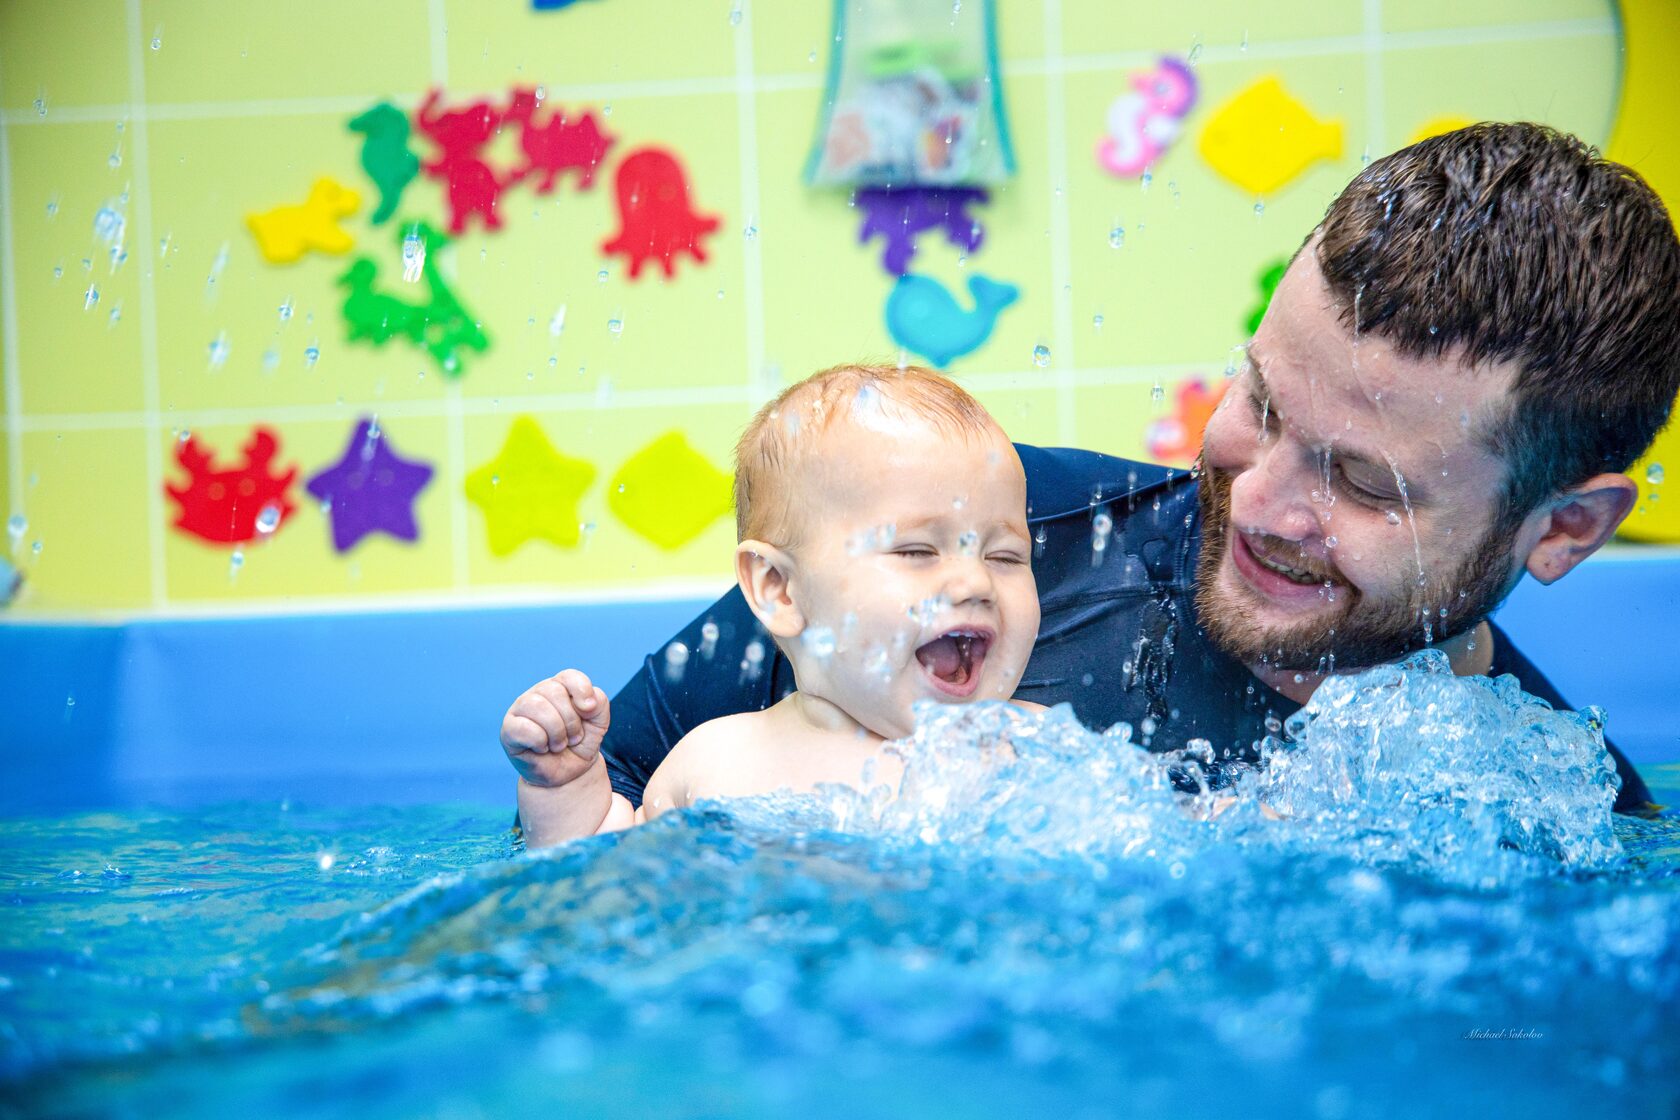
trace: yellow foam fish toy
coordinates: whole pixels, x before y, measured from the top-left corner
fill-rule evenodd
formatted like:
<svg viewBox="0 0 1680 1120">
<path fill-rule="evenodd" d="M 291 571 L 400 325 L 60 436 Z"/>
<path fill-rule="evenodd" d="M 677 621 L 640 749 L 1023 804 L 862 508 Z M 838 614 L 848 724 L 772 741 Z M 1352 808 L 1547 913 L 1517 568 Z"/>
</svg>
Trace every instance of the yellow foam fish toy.
<svg viewBox="0 0 1680 1120">
<path fill-rule="evenodd" d="M 727 513 L 733 506 L 732 476 L 719 470 L 689 444 L 681 432 L 669 431 L 634 454 L 616 473 L 608 487 L 608 508 L 630 529 L 664 550 L 674 551 L 699 536 L 717 518 Z"/>
<path fill-rule="evenodd" d="M 1221 106 L 1206 123 L 1199 137 L 1199 152 L 1216 171 L 1243 190 L 1254 195 L 1270 194 L 1291 181 L 1317 160 L 1338 158 L 1343 152 L 1343 127 L 1340 121 L 1321 122 L 1303 104 L 1285 90 L 1277 77 L 1271 76 L 1256 81 Z"/>
</svg>

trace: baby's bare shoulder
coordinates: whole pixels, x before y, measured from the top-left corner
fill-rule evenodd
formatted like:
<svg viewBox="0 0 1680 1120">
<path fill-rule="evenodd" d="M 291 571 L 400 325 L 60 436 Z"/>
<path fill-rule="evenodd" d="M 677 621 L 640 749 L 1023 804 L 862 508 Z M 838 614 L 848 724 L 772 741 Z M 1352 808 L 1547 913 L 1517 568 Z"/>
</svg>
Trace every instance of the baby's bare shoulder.
<svg viewBox="0 0 1680 1120">
<path fill-rule="evenodd" d="M 720 717 L 699 725 L 686 734 L 671 751 L 671 757 L 683 756 L 685 764 L 702 763 L 724 753 L 738 753 L 752 749 L 764 742 L 768 731 L 768 712 L 749 712 Z"/>
</svg>

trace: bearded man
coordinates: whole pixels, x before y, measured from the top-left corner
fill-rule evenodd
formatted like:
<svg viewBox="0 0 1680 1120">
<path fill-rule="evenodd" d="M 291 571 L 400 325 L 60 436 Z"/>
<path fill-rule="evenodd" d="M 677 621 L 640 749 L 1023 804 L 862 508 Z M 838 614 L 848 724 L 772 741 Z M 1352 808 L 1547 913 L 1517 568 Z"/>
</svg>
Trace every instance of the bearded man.
<svg viewBox="0 0 1680 1120">
<path fill-rule="evenodd" d="M 1482 124 L 1421 142 L 1369 165 L 1335 200 L 1288 266 L 1237 376 L 1206 429 L 1199 470 L 1187 473 L 1078 450 L 1023 447 L 1043 626 L 1016 696 L 1048 705 L 1066 702 L 1093 729 L 1128 720 L 1157 751 L 1207 739 L 1218 758 L 1249 760 L 1327 674 L 1360 670 L 1429 646 L 1444 652 L 1457 674 L 1513 674 L 1524 690 L 1561 708 L 1569 705 L 1488 617 L 1526 573 L 1544 584 L 1563 577 L 1610 539 L 1638 496 L 1625 472 L 1660 431 L 1680 390 L 1680 243 L 1663 204 L 1633 170 L 1599 157 L 1577 139 L 1532 124 Z M 671 746 L 702 721 L 768 706 L 793 688 L 792 674 L 734 589 L 672 640 L 717 654 L 690 658 L 679 683 L 667 679 L 662 646 L 612 702 L 612 725 L 603 745 L 614 788 L 639 805 L 644 783 Z M 1617 811 L 1645 810 L 1651 797 L 1635 769 L 1611 746 L 1621 783 Z M 1101 558 L 1093 563 L 1093 532 L 1109 519 Z M 763 662 L 741 657 L 756 635 Z"/>
</svg>

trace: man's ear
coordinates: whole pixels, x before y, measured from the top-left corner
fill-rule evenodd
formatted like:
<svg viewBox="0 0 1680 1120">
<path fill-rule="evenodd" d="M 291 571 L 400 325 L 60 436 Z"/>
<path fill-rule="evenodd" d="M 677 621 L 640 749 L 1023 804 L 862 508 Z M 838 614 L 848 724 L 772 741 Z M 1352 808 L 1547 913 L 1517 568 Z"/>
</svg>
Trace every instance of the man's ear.
<svg viewBox="0 0 1680 1120">
<path fill-rule="evenodd" d="M 781 549 L 758 540 L 743 540 L 737 547 L 735 555 L 737 581 L 750 608 L 767 631 L 775 637 L 789 639 L 798 636 L 805 628 L 804 616 L 791 595 L 790 582 L 793 566 L 791 556 Z"/>
<path fill-rule="evenodd" d="M 1526 562 L 1527 571 L 1541 584 L 1552 584 L 1604 545 L 1633 508 L 1638 493 L 1636 484 L 1624 474 L 1607 473 L 1596 476 L 1570 489 L 1549 503 L 1540 537 L 1529 553 Z"/>
</svg>

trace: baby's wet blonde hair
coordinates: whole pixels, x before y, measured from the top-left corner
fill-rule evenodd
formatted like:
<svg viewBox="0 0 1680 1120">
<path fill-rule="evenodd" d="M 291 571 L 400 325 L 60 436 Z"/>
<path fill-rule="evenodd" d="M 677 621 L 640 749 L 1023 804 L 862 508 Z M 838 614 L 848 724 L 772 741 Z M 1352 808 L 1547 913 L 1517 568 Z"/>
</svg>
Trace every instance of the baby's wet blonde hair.
<svg viewBox="0 0 1680 1120">
<path fill-rule="evenodd" d="M 796 529 L 792 506 L 793 476 L 811 456 L 819 453 L 822 439 L 840 418 L 855 423 L 855 411 L 861 407 L 878 408 L 891 414 L 923 420 L 941 433 L 985 438 L 1002 430 L 977 400 L 953 381 L 925 367 L 878 364 L 844 364 L 825 369 L 788 388 L 759 410 L 738 441 L 735 456 L 734 493 L 738 540 L 755 539 L 786 546 Z"/>
</svg>

